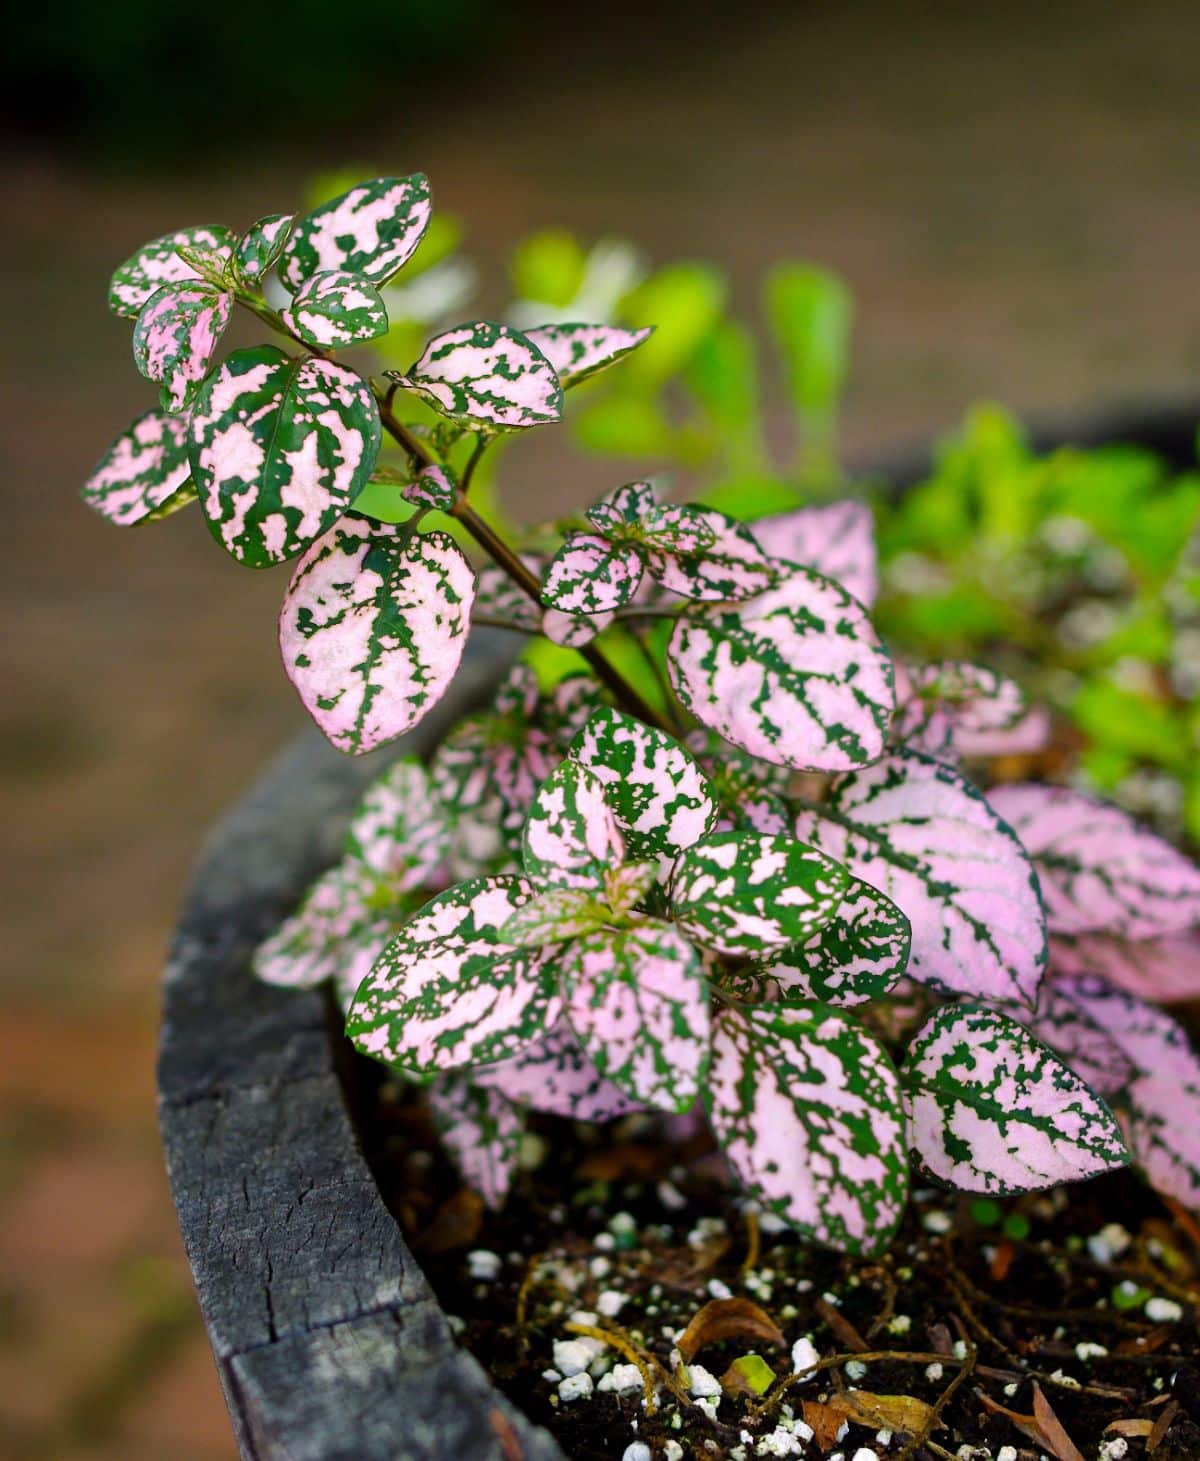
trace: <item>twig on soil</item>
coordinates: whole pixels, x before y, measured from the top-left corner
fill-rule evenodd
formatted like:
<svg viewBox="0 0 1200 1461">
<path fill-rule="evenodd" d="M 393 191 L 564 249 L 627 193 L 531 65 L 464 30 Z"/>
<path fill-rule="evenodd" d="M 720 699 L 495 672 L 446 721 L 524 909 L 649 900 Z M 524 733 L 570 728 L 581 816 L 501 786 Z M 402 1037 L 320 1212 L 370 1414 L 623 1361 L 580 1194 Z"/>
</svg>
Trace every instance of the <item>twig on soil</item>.
<svg viewBox="0 0 1200 1461">
<path fill-rule="evenodd" d="M 977 1358 L 977 1347 L 968 1343 L 967 1352 L 960 1364 L 959 1370 L 933 1406 L 919 1432 L 914 1434 L 897 1455 L 896 1461 L 910 1461 L 917 1451 L 928 1442 L 930 1435 L 939 1422 L 943 1412 L 958 1390 L 974 1370 Z"/>
</svg>

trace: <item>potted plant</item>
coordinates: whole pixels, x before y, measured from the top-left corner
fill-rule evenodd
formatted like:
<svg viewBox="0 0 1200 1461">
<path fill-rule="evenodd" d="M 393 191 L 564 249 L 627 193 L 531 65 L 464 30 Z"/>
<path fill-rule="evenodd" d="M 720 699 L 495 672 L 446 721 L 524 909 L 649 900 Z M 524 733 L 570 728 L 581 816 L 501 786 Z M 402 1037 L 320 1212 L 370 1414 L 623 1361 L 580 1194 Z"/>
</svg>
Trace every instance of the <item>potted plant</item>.
<svg viewBox="0 0 1200 1461">
<path fill-rule="evenodd" d="M 497 439 L 557 422 L 565 393 L 644 346 L 650 332 L 573 320 L 524 328 L 480 320 L 440 331 L 405 370 L 365 379 L 340 357 L 388 330 L 384 290 L 418 248 L 430 220 L 429 183 L 420 175 L 363 182 L 300 219 L 271 214 L 239 236 L 219 227 L 189 228 L 147 244 L 114 274 L 110 302 L 134 322 L 134 358 L 162 399 L 115 441 L 84 489 L 88 502 L 120 525 L 157 520 L 197 499 L 213 537 L 248 567 L 294 564 L 278 622 L 282 661 L 308 713 L 348 768 L 385 745 L 409 752 L 360 774 L 302 749 L 227 826 L 182 923 L 169 984 L 162 1078 L 164 1129 L 182 1223 L 244 1453 L 266 1456 L 558 1455 L 450 1337 L 456 1327 L 571 1454 L 908 1457 L 1035 1444 L 1059 1456 L 1152 1433 L 1172 1448 L 1196 1440 L 1192 1397 L 1164 1392 L 1193 1338 L 1189 1211 L 1200 1197 L 1200 1063 L 1178 1023 L 1128 990 L 1128 968 L 1194 959 L 1200 872 L 1163 838 L 1068 783 L 997 776 L 1046 744 L 1051 724 L 1005 674 L 961 660 L 917 664 L 888 650 L 869 619 L 877 580 L 869 511 L 853 500 L 796 508 L 753 523 L 628 482 L 585 510 L 510 537 L 471 498 L 478 466 Z M 464 655 L 489 630 L 551 641 L 577 657 L 548 681 L 527 662 Z M 373 1174 L 358 1155 L 337 1079 L 352 1047 L 387 1078 L 345 1077 Z M 277 337 L 217 359 L 219 339 L 239 306 Z M 383 1202 L 405 1222 L 456 1323 L 440 1310 Z M 1127 1170 L 1132 1164 L 1178 1216 L 1173 1230 Z M 1134 1206 L 1094 1219 L 1107 1191 Z M 1104 1178 L 1065 1206 L 1062 1186 Z"/>
</svg>

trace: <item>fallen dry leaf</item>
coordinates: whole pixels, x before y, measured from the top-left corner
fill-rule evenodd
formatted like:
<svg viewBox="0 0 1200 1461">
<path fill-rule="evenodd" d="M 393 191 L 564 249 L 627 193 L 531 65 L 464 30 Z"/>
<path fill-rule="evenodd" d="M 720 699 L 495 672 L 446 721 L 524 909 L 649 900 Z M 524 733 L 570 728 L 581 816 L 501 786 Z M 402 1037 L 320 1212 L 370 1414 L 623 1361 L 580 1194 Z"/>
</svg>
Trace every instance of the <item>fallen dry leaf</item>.
<svg viewBox="0 0 1200 1461">
<path fill-rule="evenodd" d="M 1172 1399 L 1156 1420 L 1147 1441 L 1146 1448 L 1147 1454 L 1152 1454 L 1161 1443 L 1179 1412 L 1180 1408 L 1178 1401 Z"/>
<path fill-rule="evenodd" d="M 837 1443 L 838 1435 L 847 1418 L 843 1407 L 830 1403 L 805 1399 L 802 1403 L 803 1420 L 813 1430 L 813 1438 L 823 1452 L 829 1451 Z"/>
<path fill-rule="evenodd" d="M 1042 1436 L 1042 1443 L 1061 1461 L 1084 1461 L 1084 1457 L 1067 1434 L 1060 1421 L 1038 1384 L 1033 1382 L 1033 1408 L 1037 1426 Z"/>
<path fill-rule="evenodd" d="M 819 1316 L 825 1321 L 846 1349 L 861 1353 L 869 1352 L 871 1347 L 855 1327 L 836 1307 L 823 1298 L 818 1298 L 814 1307 Z"/>
<path fill-rule="evenodd" d="M 1141 1418 L 1115 1420 L 1105 1427 L 1104 1435 L 1110 1433 L 1124 1437 L 1141 1438 L 1149 1436 L 1153 1429 L 1154 1423 L 1148 1419 Z"/>
<path fill-rule="evenodd" d="M 440 1206 L 429 1225 L 413 1243 L 414 1250 L 421 1253 L 436 1254 L 467 1246 L 475 1242 L 480 1230 L 484 1213 L 484 1200 L 473 1190 L 464 1186 Z"/>
<path fill-rule="evenodd" d="M 707 1345 L 731 1339 L 769 1344 L 786 1348 L 786 1341 L 775 1323 L 760 1306 L 745 1298 L 715 1299 L 705 1304 L 693 1317 L 676 1343 L 685 1363 Z"/>
<path fill-rule="evenodd" d="M 889 1429 L 895 1432 L 911 1435 L 921 1434 L 933 1421 L 935 1413 L 932 1406 L 918 1398 L 906 1395 L 882 1394 L 855 1389 L 850 1389 L 830 1402 L 843 1407 L 849 1420 L 878 1429 Z"/>
</svg>

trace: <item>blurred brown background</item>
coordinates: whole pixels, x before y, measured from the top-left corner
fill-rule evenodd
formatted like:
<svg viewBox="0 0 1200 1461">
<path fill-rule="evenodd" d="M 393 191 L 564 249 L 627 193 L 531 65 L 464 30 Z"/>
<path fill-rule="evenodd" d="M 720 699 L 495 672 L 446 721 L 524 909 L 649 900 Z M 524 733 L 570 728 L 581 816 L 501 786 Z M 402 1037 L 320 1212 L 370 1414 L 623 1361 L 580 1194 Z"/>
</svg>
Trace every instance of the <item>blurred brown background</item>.
<svg viewBox="0 0 1200 1461">
<path fill-rule="evenodd" d="M 520 234 L 550 224 L 635 237 L 655 258 L 708 257 L 727 267 L 750 309 L 761 269 L 783 254 L 819 260 L 847 275 L 858 297 L 857 367 L 845 426 L 851 458 L 949 426 L 978 397 L 1037 412 L 1190 388 L 1200 368 L 1200 112 L 1196 100 L 1200 15 L 1193 3 L 936 6 L 659 7 L 653 17 L 609 11 L 591 29 L 583 12 L 473 2 L 390 7 L 385 42 L 366 26 L 328 45 L 320 6 L 288 7 L 234 51 L 194 9 L 160 37 L 161 8 L 117 4 L 24 19 L 6 65 L 7 133 L 2 155 L 4 607 L 4 972 L 0 990 L 0 1454 L 17 1457 L 228 1458 L 234 1452 L 175 1234 L 155 1133 L 153 1071 L 160 965 L 174 911 L 204 830 L 302 720 L 274 653 L 273 621 L 284 577 L 246 572 L 217 550 L 194 513 L 145 531 L 117 532 L 79 504 L 76 489 L 111 436 L 153 399 L 129 360 L 129 326 L 105 313 L 106 276 L 140 241 L 201 219 L 241 226 L 262 212 L 295 208 L 314 170 L 361 162 L 366 173 L 427 170 L 439 203 L 469 221 L 468 249 L 485 267 L 484 309 L 503 305 L 499 263 Z M 572 476 L 564 447 L 511 455 L 505 477 L 523 500 L 585 498 L 598 469 Z M 243 104 L 252 65 L 276 73 Z M 17 79 L 36 82 L 35 100 L 17 103 Z"/>
</svg>

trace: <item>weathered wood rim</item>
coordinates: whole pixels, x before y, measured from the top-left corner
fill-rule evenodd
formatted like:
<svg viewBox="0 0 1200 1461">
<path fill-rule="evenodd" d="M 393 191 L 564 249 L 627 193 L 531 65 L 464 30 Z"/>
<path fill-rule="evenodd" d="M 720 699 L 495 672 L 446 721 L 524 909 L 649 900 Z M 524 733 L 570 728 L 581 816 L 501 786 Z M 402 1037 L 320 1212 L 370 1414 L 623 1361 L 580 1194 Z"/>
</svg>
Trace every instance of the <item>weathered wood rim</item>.
<svg viewBox="0 0 1200 1461">
<path fill-rule="evenodd" d="M 336 859 L 345 822 L 364 786 L 396 753 L 428 754 L 446 730 L 495 680 L 514 650 L 512 639 L 476 630 L 462 673 L 448 697 L 410 736 L 374 756 L 352 761 L 333 752 L 315 732 L 299 738 L 216 828 L 205 849 L 173 940 L 167 972 L 158 1075 L 160 1125 L 180 1226 L 241 1454 L 252 1461 L 564 1461 L 558 1445 L 507 1402 L 475 1360 L 456 1346 L 447 1321 L 386 1207 L 360 1151 L 338 1071 L 343 1046 L 322 993 L 272 990 L 249 973 L 250 952 L 294 905 L 313 876 Z M 1038 446 L 1126 441 L 1152 446 L 1178 467 L 1194 462 L 1198 405 L 1189 402 L 1106 413 L 1033 431 Z M 930 456 L 923 450 L 882 463 L 878 470 L 901 489 L 923 475 Z"/>
</svg>

